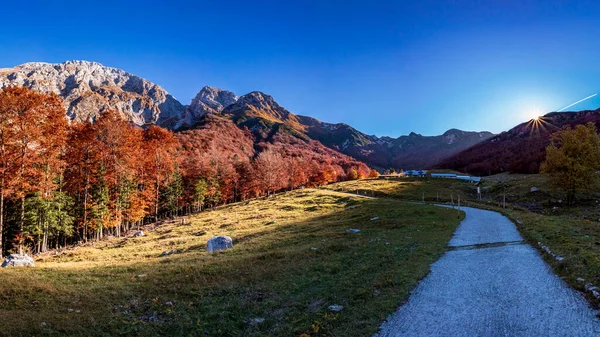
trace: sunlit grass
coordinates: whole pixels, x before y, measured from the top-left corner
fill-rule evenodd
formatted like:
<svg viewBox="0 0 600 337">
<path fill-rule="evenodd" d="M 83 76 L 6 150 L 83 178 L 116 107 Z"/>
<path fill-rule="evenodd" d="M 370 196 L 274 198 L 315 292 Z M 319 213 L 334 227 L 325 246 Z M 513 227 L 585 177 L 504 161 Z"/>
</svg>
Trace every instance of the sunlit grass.
<svg viewBox="0 0 600 337">
<path fill-rule="evenodd" d="M 306 189 L 283 194 L 274 197 L 231 205 L 190 217 L 183 226 L 179 222 L 162 226 L 138 238 L 115 238 L 54 256 L 46 256 L 37 260 L 35 268 L 0 270 L 0 335 L 247 335 L 295 336 L 305 333 L 316 335 L 361 336 L 373 334 L 379 325 L 408 295 L 417 282 L 428 273 L 429 266 L 444 252 L 446 244 L 457 225 L 456 213 L 441 208 L 410 204 L 388 199 L 368 199 L 331 191 Z M 206 240 L 213 235 L 230 235 L 234 241 L 234 249 L 214 254 L 205 253 Z M 333 304 L 344 305 L 341 313 L 330 313 L 326 307 Z M 244 321 L 259 317 L 266 320 L 253 326 Z M 349 228 L 361 229 L 359 234 L 346 233 Z M 161 257 L 163 251 L 177 252 Z M 381 219 L 369 221 L 374 215 Z"/>
</svg>

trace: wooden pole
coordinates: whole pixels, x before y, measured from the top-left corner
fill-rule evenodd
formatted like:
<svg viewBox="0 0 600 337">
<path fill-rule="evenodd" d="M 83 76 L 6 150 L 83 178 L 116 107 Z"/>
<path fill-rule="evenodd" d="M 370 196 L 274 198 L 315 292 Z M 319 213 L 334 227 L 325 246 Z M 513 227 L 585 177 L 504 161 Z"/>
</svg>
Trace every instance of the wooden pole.
<svg viewBox="0 0 600 337">
<path fill-rule="evenodd" d="M 460 218 L 460 194 L 458 194 L 458 205 L 457 210 L 458 208 L 457 218 Z"/>
</svg>

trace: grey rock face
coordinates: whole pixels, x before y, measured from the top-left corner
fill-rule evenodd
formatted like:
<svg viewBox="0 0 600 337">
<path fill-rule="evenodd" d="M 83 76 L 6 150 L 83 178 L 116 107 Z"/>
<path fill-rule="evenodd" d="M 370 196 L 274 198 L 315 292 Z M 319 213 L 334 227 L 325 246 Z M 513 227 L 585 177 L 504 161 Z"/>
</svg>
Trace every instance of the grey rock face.
<svg viewBox="0 0 600 337">
<path fill-rule="evenodd" d="M 134 233 L 133 236 L 134 237 L 139 237 L 144 236 L 144 232 L 142 231 L 138 231 Z"/>
<path fill-rule="evenodd" d="M 141 125 L 174 119 L 179 119 L 186 108 L 161 87 L 142 78 L 116 68 L 106 67 L 99 63 L 83 61 L 68 61 L 60 64 L 41 63 L 41 62 L 28 63 L 11 68 L 0 69 L 0 89 L 11 85 L 28 87 L 46 93 L 55 93 L 65 100 L 64 107 L 70 120 L 81 121 L 94 120 L 104 111 L 111 109 L 118 111 L 125 119 Z"/>
<path fill-rule="evenodd" d="M 194 126 L 199 121 L 202 116 L 209 113 L 219 113 L 226 107 L 236 102 L 239 98 L 232 92 L 208 86 L 205 86 L 195 97 L 179 121 L 175 124 L 174 128 L 177 129 Z"/>
<path fill-rule="evenodd" d="M 217 251 L 229 249 L 233 248 L 232 241 L 231 237 L 225 236 L 216 236 L 218 237 L 213 237 L 207 241 L 207 252 L 211 253 Z"/>
<path fill-rule="evenodd" d="M 33 258 L 27 255 L 11 254 L 5 260 L 2 264 L 1 266 L 4 267 L 32 267 L 34 266 L 34 262 Z"/>
</svg>

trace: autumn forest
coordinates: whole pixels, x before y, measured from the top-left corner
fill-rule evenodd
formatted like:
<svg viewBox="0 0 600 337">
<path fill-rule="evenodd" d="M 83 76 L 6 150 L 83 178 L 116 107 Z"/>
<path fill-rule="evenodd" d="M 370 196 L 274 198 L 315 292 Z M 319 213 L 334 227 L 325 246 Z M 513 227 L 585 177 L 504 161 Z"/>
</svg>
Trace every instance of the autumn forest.
<svg viewBox="0 0 600 337">
<path fill-rule="evenodd" d="M 82 123 L 68 122 L 61 98 L 20 87 L 9 87 L 0 92 L 0 255 L 12 252 L 37 253 L 74 243 L 98 240 L 107 235 L 121 236 L 143 225 L 162 219 L 201 211 L 206 208 L 263 196 L 304 186 L 318 186 L 336 181 L 358 179 L 377 174 L 362 163 L 345 156 L 335 156 L 313 143 L 280 133 L 268 140 L 262 140 L 245 127 L 237 127 L 230 119 L 207 115 L 208 122 L 197 128 L 175 133 L 154 125 L 142 128 L 123 119 L 117 111 L 105 111 L 96 120 Z"/>
</svg>

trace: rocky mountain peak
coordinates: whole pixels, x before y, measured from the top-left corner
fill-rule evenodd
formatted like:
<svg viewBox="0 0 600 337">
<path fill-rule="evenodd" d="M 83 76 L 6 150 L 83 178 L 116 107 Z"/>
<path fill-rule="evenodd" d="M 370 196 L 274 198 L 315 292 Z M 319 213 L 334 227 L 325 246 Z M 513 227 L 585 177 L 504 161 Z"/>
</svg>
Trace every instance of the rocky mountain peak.
<svg viewBox="0 0 600 337">
<path fill-rule="evenodd" d="M 238 101 L 238 106 L 251 106 L 257 109 L 267 110 L 280 107 L 278 103 L 276 103 L 272 96 L 263 93 L 258 91 L 255 91 L 242 96 Z"/>
<path fill-rule="evenodd" d="M 237 102 L 227 107 L 223 110 L 223 113 L 229 113 L 233 114 L 246 113 L 246 114 L 259 116 L 263 118 L 276 119 L 274 120 L 287 121 L 291 116 L 295 121 L 296 117 L 287 110 L 279 105 L 271 96 L 258 91 L 254 91 L 240 97 Z"/>
<path fill-rule="evenodd" d="M 0 69 L 0 89 L 12 85 L 29 87 L 42 92 L 57 94 L 65 100 L 64 106 L 70 120 L 81 121 L 94 120 L 99 114 L 108 109 L 116 110 L 126 119 L 140 125 L 155 123 L 161 119 L 175 118 L 183 113 L 186 108 L 161 87 L 147 80 L 116 68 L 108 67 L 96 62 L 82 61 L 68 61 L 63 63 L 55 64 L 39 62 L 26 63 L 12 68 Z"/>
<path fill-rule="evenodd" d="M 194 106 L 194 102 L 200 101 L 204 103 L 214 110 L 220 112 L 226 107 L 230 105 L 235 103 L 238 99 L 237 95 L 232 92 L 209 86 L 204 86 L 194 99 L 190 107 Z"/>
<path fill-rule="evenodd" d="M 210 113 L 213 114 L 220 113 L 226 107 L 235 103 L 239 98 L 232 92 L 209 86 L 204 86 L 192 100 L 185 112 L 175 124 L 173 128 L 178 129 L 185 128 L 194 126 L 201 118 L 203 116 Z"/>
</svg>

